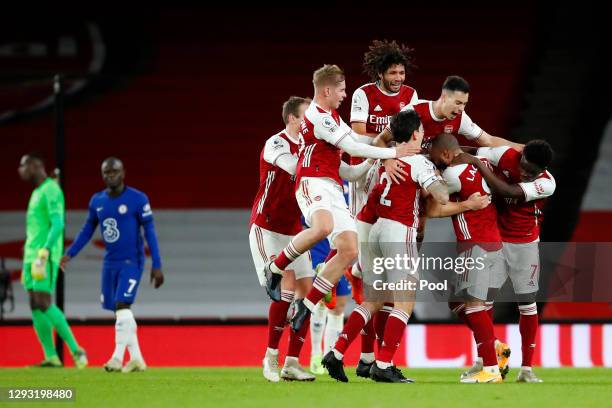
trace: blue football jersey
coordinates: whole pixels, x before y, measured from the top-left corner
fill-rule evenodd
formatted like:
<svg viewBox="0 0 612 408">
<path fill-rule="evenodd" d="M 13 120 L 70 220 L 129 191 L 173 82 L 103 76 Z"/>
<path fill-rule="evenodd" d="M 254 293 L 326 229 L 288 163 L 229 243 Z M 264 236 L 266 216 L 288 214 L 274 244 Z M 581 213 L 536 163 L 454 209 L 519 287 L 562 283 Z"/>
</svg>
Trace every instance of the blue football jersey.
<svg viewBox="0 0 612 408">
<path fill-rule="evenodd" d="M 153 226 L 153 215 L 148 198 L 144 193 L 126 186 L 123 192 L 117 197 L 112 197 L 104 190 L 93 195 L 90 201 L 88 209 L 88 217 L 85 224 L 73 244 L 66 253 L 73 258 L 87 243 L 98 225 L 105 245 L 104 262 L 122 262 L 128 260 L 137 263 L 143 263 L 145 255 L 141 226 L 144 231 L 150 248 L 154 268 L 161 268 L 161 263 L 156 238 Z"/>
</svg>

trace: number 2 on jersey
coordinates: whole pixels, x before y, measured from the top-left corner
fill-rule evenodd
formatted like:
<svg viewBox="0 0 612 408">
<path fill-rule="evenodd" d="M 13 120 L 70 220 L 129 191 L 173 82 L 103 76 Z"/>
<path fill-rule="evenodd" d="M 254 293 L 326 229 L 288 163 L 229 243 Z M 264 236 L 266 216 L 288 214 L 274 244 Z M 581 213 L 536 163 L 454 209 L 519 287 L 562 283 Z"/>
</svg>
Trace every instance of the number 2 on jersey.
<svg viewBox="0 0 612 408">
<path fill-rule="evenodd" d="M 391 205 L 391 200 L 387 199 L 387 194 L 388 194 L 392 184 L 391 180 L 386 172 L 385 172 L 381 174 L 380 182 L 381 184 L 385 184 L 385 187 L 383 192 L 381 195 L 380 200 L 380 204 L 386 206 L 390 207 Z"/>
</svg>

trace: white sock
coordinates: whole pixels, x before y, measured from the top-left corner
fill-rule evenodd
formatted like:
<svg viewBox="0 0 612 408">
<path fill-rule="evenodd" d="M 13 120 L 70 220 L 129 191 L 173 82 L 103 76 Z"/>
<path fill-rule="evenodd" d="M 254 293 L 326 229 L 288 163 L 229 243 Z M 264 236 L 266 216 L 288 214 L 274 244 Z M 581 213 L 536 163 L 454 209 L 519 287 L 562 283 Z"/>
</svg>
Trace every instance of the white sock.
<svg viewBox="0 0 612 408">
<path fill-rule="evenodd" d="M 116 311 L 115 336 L 115 348 L 113 353 L 112 358 L 123 362 L 125 352 L 129 339 L 129 333 L 130 317 L 131 311 L 128 309 L 121 309 Z"/>
<path fill-rule="evenodd" d="M 338 337 L 342 333 L 344 322 L 344 314 L 336 315 L 328 312 L 327 318 L 327 322 L 324 333 L 324 355 L 328 353 L 335 344 Z"/>
<path fill-rule="evenodd" d="M 384 362 L 377 360 L 376 361 L 377 366 L 381 369 L 385 369 L 393 365 L 391 364 L 393 363 Z"/>
<path fill-rule="evenodd" d="M 310 300 L 306 298 L 303 299 L 303 303 L 311 312 L 311 313 L 313 312 L 316 306 Z"/>
<path fill-rule="evenodd" d="M 365 363 L 369 364 L 375 361 L 375 353 L 373 352 L 369 353 L 361 353 L 360 356 L 360 360 Z"/>
<path fill-rule="evenodd" d="M 299 364 L 299 361 L 297 357 L 288 356 L 285 358 L 284 365 L 285 366 L 291 365 L 295 365 Z"/>
<path fill-rule="evenodd" d="M 483 369 L 486 372 L 492 374 L 500 374 L 498 365 L 493 365 L 495 366 L 484 366 Z"/>
<path fill-rule="evenodd" d="M 266 350 L 266 354 L 269 354 L 273 356 L 278 356 L 279 351 L 277 350 L 279 349 L 273 349 L 268 347 Z"/>
<path fill-rule="evenodd" d="M 141 353 L 138 341 L 137 334 L 137 324 L 134 318 L 132 311 L 128 309 L 122 309 L 127 312 L 125 316 L 128 316 L 127 320 L 128 324 L 128 339 L 127 346 L 130 356 L 130 360 L 139 360 L 144 361 Z"/>
<path fill-rule="evenodd" d="M 532 371 L 532 367 L 528 366 L 522 366 L 521 369 L 523 371 Z"/>
<path fill-rule="evenodd" d="M 477 357 L 475 361 L 475 364 L 483 365 L 483 358 L 481 357 Z"/>
<path fill-rule="evenodd" d="M 333 347 L 332 351 L 336 359 L 341 360 L 343 359 L 343 354 L 338 351 L 334 348 Z"/>
<path fill-rule="evenodd" d="M 319 302 L 315 308 L 311 316 L 310 324 L 311 344 L 311 355 L 322 355 L 322 343 L 325 326 L 327 315 L 327 307 Z"/>
</svg>

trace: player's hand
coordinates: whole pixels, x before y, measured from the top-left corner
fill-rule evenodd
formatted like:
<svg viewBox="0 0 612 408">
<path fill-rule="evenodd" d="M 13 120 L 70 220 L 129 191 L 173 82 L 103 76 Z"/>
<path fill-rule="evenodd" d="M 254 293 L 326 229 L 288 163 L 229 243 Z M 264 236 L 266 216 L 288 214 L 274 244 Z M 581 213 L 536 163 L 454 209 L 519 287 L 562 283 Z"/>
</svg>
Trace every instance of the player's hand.
<svg viewBox="0 0 612 408">
<path fill-rule="evenodd" d="M 385 172 L 388 174 L 392 181 L 399 185 L 400 181 L 406 180 L 404 176 L 408 176 L 408 174 L 403 168 L 403 166 L 399 160 L 393 159 L 388 159 L 383 162 L 385 168 Z"/>
<path fill-rule="evenodd" d="M 45 279 L 47 274 L 46 270 L 47 262 L 49 258 L 49 250 L 46 248 L 42 248 L 38 250 L 36 259 L 32 264 L 31 270 L 32 278 L 38 281 Z"/>
<path fill-rule="evenodd" d="M 163 285 L 164 281 L 164 276 L 162 270 L 158 268 L 152 268 L 151 270 L 150 283 L 152 283 L 153 284 L 155 289 L 157 289 Z"/>
<path fill-rule="evenodd" d="M 513 143 L 511 147 L 520 153 L 522 153 L 524 149 L 525 145 L 523 144 Z"/>
<path fill-rule="evenodd" d="M 489 195 L 482 195 L 478 192 L 474 192 L 476 193 L 471 194 L 467 200 L 466 199 L 466 204 L 470 210 L 478 210 L 486 208 L 490 204 L 491 200 Z"/>
<path fill-rule="evenodd" d="M 415 147 L 407 143 L 402 143 L 400 144 L 395 146 L 396 152 L 396 158 L 415 155 L 421 152 L 421 147 Z"/>
<path fill-rule="evenodd" d="M 71 258 L 69 255 L 63 255 L 60 261 L 60 268 L 64 271 L 66 271 L 66 267 Z"/>
</svg>

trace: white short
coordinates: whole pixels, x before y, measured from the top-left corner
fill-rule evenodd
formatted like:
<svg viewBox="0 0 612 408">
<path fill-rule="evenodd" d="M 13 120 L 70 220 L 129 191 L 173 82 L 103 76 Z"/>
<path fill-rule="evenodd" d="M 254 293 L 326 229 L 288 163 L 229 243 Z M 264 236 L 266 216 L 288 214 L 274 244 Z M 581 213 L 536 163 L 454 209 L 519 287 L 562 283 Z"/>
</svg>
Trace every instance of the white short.
<svg viewBox="0 0 612 408">
<path fill-rule="evenodd" d="M 487 251 L 476 245 L 471 248 L 459 254 L 457 258 L 467 259 L 471 259 L 470 264 L 463 263 L 464 270 L 456 275 L 456 295 L 466 294 L 472 297 L 483 301 L 487 300 L 488 291 L 495 276 L 499 276 L 500 272 L 504 272 L 504 258 L 501 250 L 493 251 Z M 471 267 L 464 267 L 466 265 Z"/>
<path fill-rule="evenodd" d="M 385 279 L 386 282 L 391 282 L 395 283 L 401 280 L 413 279 L 418 281 L 419 277 L 418 270 L 409 270 L 404 267 L 385 269 L 386 279 L 374 272 L 374 260 L 382 258 L 384 259 L 389 258 L 394 259 L 398 256 L 403 260 L 405 256 L 411 258 L 415 261 L 419 257 L 416 239 L 417 233 L 416 229 L 396 221 L 380 217 L 372 227 L 369 236 L 369 243 L 370 251 L 368 255 L 371 259 L 372 263 L 365 267 L 364 274 L 364 283 L 368 284 L 372 284 L 371 279 Z"/>
<path fill-rule="evenodd" d="M 333 180 L 328 178 L 306 177 L 301 179 L 296 194 L 296 199 L 302 213 L 308 225 L 312 225 L 312 215 L 315 211 L 323 209 L 332 212 L 334 225 L 332 233 L 328 237 L 332 248 L 334 248 L 334 240 L 336 236 L 345 231 L 351 231 L 357 233 L 354 216 L 352 216 L 347 207 L 342 188 Z"/>
<path fill-rule="evenodd" d="M 538 280 L 539 282 L 540 265 L 538 241 L 527 243 L 513 243 L 503 242 L 503 246 L 502 251 L 505 262 L 504 267 L 499 273 L 495 274 L 492 284 L 492 288 L 501 288 L 509 276 L 512 283 L 515 294 L 527 294 L 537 292 L 539 288 Z"/>
<path fill-rule="evenodd" d="M 249 238 L 250 247 L 253 260 L 260 285 L 263 287 L 266 281 L 263 269 L 266 263 L 270 260 L 275 258 L 290 242 L 293 236 L 276 233 L 265 229 L 253 224 L 250 229 Z M 288 266 L 286 270 L 294 270 L 297 279 L 310 277 L 311 278 L 315 276 L 311 262 L 310 252 L 306 252 L 299 257 Z"/>
</svg>

